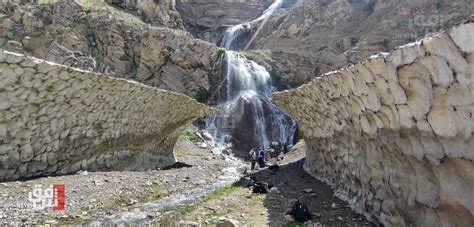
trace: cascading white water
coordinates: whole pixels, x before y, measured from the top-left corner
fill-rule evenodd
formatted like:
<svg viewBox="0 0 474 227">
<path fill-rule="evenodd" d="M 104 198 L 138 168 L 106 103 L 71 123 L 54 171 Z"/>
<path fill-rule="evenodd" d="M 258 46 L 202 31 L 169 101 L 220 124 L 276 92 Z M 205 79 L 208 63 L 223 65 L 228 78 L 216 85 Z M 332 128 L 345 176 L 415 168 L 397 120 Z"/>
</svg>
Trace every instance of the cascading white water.
<svg viewBox="0 0 474 227">
<path fill-rule="evenodd" d="M 225 73 L 225 78 L 224 82 L 226 86 L 220 87 L 217 92 L 217 107 L 224 110 L 224 116 L 216 116 L 206 121 L 208 131 L 212 136 L 217 144 L 221 144 L 228 142 L 226 138 L 231 138 L 235 141 L 247 144 L 237 144 L 238 147 L 247 147 L 268 148 L 273 140 L 282 144 L 287 144 L 290 148 L 293 144 L 293 139 L 296 129 L 296 124 L 288 114 L 270 102 L 269 96 L 277 90 L 272 85 L 271 77 L 268 71 L 262 66 L 253 61 L 247 59 L 236 52 L 227 50 L 223 58 L 223 70 Z M 228 49 L 232 49 L 232 45 L 239 35 L 239 32 L 247 25 L 242 24 L 229 28 L 226 32 L 220 45 Z M 260 17 L 250 23 L 266 19 L 277 9 L 281 6 L 283 0 L 276 0 Z"/>
<path fill-rule="evenodd" d="M 276 10 L 280 8 L 284 1 L 285 0 L 275 0 L 275 2 L 266 9 L 261 16 L 254 20 L 250 22 L 243 24 L 236 25 L 227 29 L 222 39 L 220 46 L 225 48 L 228 49 L 232 49 L 232 45 L 234 42 L 245 29 L 246 28 L 251 26 L 249 25 L 268 19 Z M 264 24 L 266 23 L 262 23 L 262 27 Z"/>
</svg>

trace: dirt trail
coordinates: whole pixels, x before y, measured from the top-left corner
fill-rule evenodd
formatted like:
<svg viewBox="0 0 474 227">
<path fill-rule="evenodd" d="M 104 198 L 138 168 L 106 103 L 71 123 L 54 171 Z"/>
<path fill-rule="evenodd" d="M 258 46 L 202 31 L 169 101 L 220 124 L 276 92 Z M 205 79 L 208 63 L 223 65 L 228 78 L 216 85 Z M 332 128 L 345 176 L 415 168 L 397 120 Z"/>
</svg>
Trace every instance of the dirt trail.
<svg viewBox="0 0 474 227">
<path fill-rule="evenodd" d="M 248 188 L 238 185 L 236 185 L 225 188 L 185 209 L 180 214 L 175 216 L 181 221 L 175 220 L 174 224 L 185 223 L 195 226 L 196 224 L 209 225 L 211 226 L 219 222 L 219 219 L 227 218 L 235 221 L 244 226 L 342 226 L 374 226 L 366 220 L 366 218 L 355 213 L 342 201 L 333 196 L 333 193 L 329 186 L 313 178 L 303 170 L 304 158 L 304 153 L 301 149 L 302 145 L 299 143 L 293 151 L 286 155 L 278 172 L 274 172 L 267 169 L 256 172 L 250 175 L 256 177 L 258 181 L 271 183 L 278 188 L 278 192 L 273 192 L 261 195 L 257 194 L 250 194 Z M 314 220 L 304 224 L 293 221 L 286 213 L 291 207 L 296 200 L 301 200 L 306 204 L 313 214 Z"/>
</svg>

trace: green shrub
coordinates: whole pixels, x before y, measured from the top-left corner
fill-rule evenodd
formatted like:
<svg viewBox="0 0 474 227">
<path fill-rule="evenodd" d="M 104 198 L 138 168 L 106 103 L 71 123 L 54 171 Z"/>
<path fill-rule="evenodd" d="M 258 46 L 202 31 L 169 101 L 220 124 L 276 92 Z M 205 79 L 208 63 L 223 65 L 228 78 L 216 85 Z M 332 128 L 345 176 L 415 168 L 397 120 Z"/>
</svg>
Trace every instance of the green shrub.
<svg viewBox="0 0 474 227">
<path fill-rule="evenodd" d="M 384 38 L 382 42 L 382 44 L 384 48 L 385 51 L 388 51 L 390 48 L 390 40 L 388 38 Z"/>
<path fill-rule="evenodd" d="M 191 131 L 186 130 L 179 136 L 179 140 L 183 141 L 184 140 L 188 140 L 194 143 L 196 143 L 200 141 L 199 137 L 195 133 Z"/>
<path fill-rule="evenodd" d="M 272 79 L 277 81 L 281 81 L 281 75 L 279 71 L 278 71 L 274 68 L 269 72 Z"/>
<path fill-rule="evenodd" d="M 212 94 L 211 91 L 208 90 L 202 87 L 200 87 L 196 93 L 194 97 L 197 101 L 201 103 L 205 103 L 210 98 Z"/>
<path fill-rule="evenodd" d="M 225 54 L 226 50 L 225 48 L 219 48 L 218 51 L 218 56 L 220 56 L 224 54 Z"/>
</svg>

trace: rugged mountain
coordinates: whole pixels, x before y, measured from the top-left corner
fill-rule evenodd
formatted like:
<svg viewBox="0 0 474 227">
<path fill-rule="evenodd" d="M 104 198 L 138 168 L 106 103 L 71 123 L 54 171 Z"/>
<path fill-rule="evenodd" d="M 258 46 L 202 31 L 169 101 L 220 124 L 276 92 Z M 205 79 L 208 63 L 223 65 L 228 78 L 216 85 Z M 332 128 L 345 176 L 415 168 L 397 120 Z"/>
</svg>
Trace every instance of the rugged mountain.
<svg viewBox="0 0 474 227">
<path fill-rule="evenodd" d="M 110 5 L 102 1 L 90 0 L 71 0 L 45 4 L 4 2 L 0 3 L 0 48 L 35 56 L 39 58 L 78 68 L 136 80 L 154 86 L 186 94 L 192 96 L 202 90 L 209 90 L 212 81 L 218 80 L 217 73 L 214 69 L 214 63 L 218 58 L 218 48 L 213 44 L 193 38 L 190 34 L 183 30 L 173 29 L 182 27 L 179 22 L 164 19 L 176 14 L 172 9 L 162 12 L 157 8 L 164 7 L 173 7 L 169 1 L 159 1 L 162 3 L 134 4 L 129 2 L 122 4 L 112 1 Z M 143 5 L 150 6 L 157 14 L 149 13 Z M 144 22 L 141 18 L 153 24 L 170 27 L 156 27 Z"/>
<path fill-rule="evenodd" d="M 195 37 L 209 41 L 214 43 L 218 43 L 222 37 L 222 35 L 228 27 L 250 21 L 256 18 L 275 1 L 273 0 L 248 0 L 244 1 L 240 0 L 228 0 L 224 1 L 220 0 L 176 0 L 176 7 L 184 21 L 186 29 L 192 33 Z"/>
<path fill-rule="evenodd" d="M 370 0 L 284 0 L 280 10 L 275 13 L 263 26 L 261 22 L 250 24 L 248 31 L 239 37 L 242 50 L 257 29 L 262 28 L 253 43 L 247 56 L 266 66 L 272 73 L 273 77 L 279 81 L 282 88 L 297 86 L 320 74 L 364 59 L 375 53 L 382 51 L 388 51 L 393 47 L 405 44 L 424 37 L 428 33 L 444 30 L 467 18 L 474 10 L 474 2 L 470 1 L 424 0 L 398 0 L 392 1 Z M 220 41 L 225 30 L 230 26 L 250 21 L 257 18 L 274 0 L 227 1 L 207 0 L 177 0 L 176 7 L 183 19 L 185 28 L 196 37 L 215 43 Z"/>
<path fill-rule="evenodd" d="M 124 11 L 135 15 L 140 18 L 146 23 L 156 26 L 163 27 L 167 27 L 177 29 L 184 29 L 183 22 L 179 14 L 175 8 L 175 0 L 163 0 L 159 1 L 149 0 L 141 1 L 133 0 L 104 0 L 109 4 L 118 8 Z"/>
<path fill-rule="evenodd" d="M 465 19 L 474 12 L 474 1 L 420 0 L 395 0 L 391 1 L 371 0 L 299 0 L 288 8 L 276 13 L 262 28 L 252 47 L 255 51 L 252 55 L 257 55 L 256 60 L 262 63 L 270 63 L 266 68 L 273 68 L 274 75 L 282 80 L 285 85 L 298 85 L 316 76 L 342 66 L 362 60 L 377 52 L 388 51 L 396 46 L 401 45 L 423 38 L 426 34 L 446 29 Z M 251 27 L 255 31 L 261 24 L 256 24 Z"/>
</svg>

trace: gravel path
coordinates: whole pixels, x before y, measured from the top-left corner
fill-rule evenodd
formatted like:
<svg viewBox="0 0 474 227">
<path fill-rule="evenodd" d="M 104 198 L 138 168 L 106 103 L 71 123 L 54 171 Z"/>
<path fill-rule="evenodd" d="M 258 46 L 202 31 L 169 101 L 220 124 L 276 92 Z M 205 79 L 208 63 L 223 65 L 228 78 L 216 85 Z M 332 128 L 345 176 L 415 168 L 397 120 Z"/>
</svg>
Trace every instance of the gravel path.
<svg viewBox="0 0 474 227">
<path fill-rule="evenodd" d="M 212 226 L 225 220 L 231 220 L 243 226 L 375 226 L 363 216 L 353 213 L 346 203 L 333 196 L 333 192 L 329 186 L 322 182 L 315 179 L 305 172 L 303 168 L 304 160 L 304 143 L 299 143 L 286 155 L 281 163 L 279 171 L 275 172 L 266 169 L 254 172 L 250 175 L 255 176 L 258 181 L 270 183 L 276 186 L 277 191 L 264 194 L 259 194 L 249 193 L 249 190 L 245 187 L 240 186 L 229 188 L 222 193 L 200 202 L 186 213 L 181 215 L 181 220 L 176 220 L 177 224 L 190 223 L 200 224 L 204 226 Z M 304 224 L 295 222 L 286 212 L 290 210 L 293 204 L 297 200 L 303 201 L 307 206 L 313 215 L 313 220 Z"/>
</svg>

